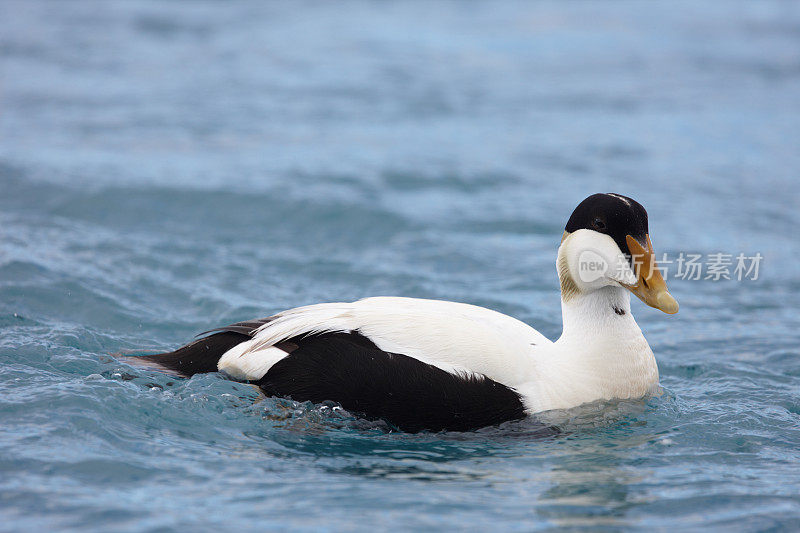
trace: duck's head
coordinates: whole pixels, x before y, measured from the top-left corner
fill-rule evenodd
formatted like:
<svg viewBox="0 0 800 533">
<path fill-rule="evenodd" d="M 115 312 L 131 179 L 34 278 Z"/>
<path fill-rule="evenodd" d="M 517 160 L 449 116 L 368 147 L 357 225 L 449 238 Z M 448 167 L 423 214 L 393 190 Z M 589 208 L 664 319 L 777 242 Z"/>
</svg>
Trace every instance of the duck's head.
<svg viewBox="0 0 800 533">
<path fill-rule="evenodd" d="M 577 206 L 567 222 L 559 251 L 557 264 L 564 299 L 568 300 L 577 293 L 588 293 L 607 286 L 621 286 L 626 288 L 648 305 L 670 314 L 677 313 L 679 305 L 668 291 L 666 284 L 655 262 L 655 255 L 648 232 L 648 216 L 643 206 L 631 198 L 619 194 L 607 193 L 590 195 Z"/>
</svg>

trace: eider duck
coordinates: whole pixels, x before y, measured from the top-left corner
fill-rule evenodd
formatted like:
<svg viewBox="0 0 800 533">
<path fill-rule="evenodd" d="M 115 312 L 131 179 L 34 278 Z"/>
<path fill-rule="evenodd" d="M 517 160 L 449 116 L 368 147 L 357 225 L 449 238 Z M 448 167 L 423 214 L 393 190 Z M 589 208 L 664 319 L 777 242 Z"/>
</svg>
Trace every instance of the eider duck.
<svg viewBox="0 0 800 533">
<path fill-rule="evenodd" d="M 657 389 L 659 376 L 655 358 L 630 310 L 630 292 L 648 305 L 673 315 L 679 309 L 656 266 L 648 229 L 648 216 L 642 205 L 628 197 L 612 193 L 591 195 L 578 205 L 567 222 L 557 254 L 556 265 L 560 282 L 563 332 L 555 343 L 521 321 L 489 309 L 463 303 L 399 297 L 372 297 L 349 303 L 322 303 L 287 310 L 266 318 L 241 322 L 206 332 L 206 336 L 168 353 L 136 357 L 139 362 L 182 376 L 218 371 L 234 380 L 255 384 L 268 396 L 283 397 L 302 402 L 336 402 L 349 411 L 369 419 L 381 419 L 398 429 L 409 432 L 450 430 L 467 431 L 555 409 L 565 409 L 600 400 L 640 398 Z"/>
</svg>

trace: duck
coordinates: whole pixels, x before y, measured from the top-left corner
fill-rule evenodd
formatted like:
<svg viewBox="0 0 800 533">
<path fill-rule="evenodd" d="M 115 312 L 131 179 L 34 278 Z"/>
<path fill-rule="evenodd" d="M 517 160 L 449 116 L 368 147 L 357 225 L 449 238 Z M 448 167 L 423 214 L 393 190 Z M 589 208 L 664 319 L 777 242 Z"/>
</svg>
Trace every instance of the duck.
<svg viewBox="0 0 800 533">
<path fill-rule="evenodd" d="M 320 303 L 286 310 L 264 318 L 244 321 L 206 331 L 191 342 L 171 352 L 138 356 L 135 363 L 185 378 L 201 373 L 219 372 L 230 379 L 255 385 L 267 396 L 314 403 L 334 402 L 356 416 L 385 422 L 393 429 L 407 432 L 469 431 L 599 401 L 644 398 L 659 389 L 659 373 L 654 355 L 631 311 L 631 293 L 649 306 L 674 315 L 680 306 L 669 291 L 655 260 L 645 207 L 631 198 L 617 193 L 598 193 L 581 200 L 568 219 L 557 250 L 555 264 L 560 286 L 563 330 L 554 342 L 523 321 L 490 309 L 466 303 L 416 298 L 381 296 L 350 302 Z"/>
</svg>

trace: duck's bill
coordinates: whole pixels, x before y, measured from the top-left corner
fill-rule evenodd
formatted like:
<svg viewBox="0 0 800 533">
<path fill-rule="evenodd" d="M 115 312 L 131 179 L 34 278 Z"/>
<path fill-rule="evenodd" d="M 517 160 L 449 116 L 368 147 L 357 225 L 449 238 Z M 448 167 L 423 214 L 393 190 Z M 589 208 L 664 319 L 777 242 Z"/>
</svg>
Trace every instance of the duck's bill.
<svg viewBox="0 0 800 533">
<path fill-rule="evenodd" d="M 637 277 L 637 285 L 625 285 L 631 292 L 648 305 L 669 314 L 678 313 L 679 306 L 676 300 L 669 292 L 661 273 L 657 267 L 655 256 L 650 238 L 646 234 L 646 248 L 630 235 L 626 235 L 626 240 L 631 254 L 634 267 Z"/>
</svg>

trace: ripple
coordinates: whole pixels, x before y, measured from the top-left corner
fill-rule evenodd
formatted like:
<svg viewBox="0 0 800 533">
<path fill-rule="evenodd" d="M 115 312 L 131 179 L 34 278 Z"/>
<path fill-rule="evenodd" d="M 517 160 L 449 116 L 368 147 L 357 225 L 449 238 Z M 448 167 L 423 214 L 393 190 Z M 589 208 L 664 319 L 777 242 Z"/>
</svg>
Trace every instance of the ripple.
<svg viewBox="0 0 800 533">
<path fill-rule="evenodd" d="M 124 2 L 112 4 L 77 1 L 67 3 L 15 2 L 0 19 L 0 53 L 4 65 L 0 158 L 0 511 L 12 530 L 167 530 L 201 529 L 336 530 L 635 529 L 792 529 L 800 516 L 800 373 L 797 256 L 798 192 L 798 13 L 783 2 L 741 3 L 729 11 L 691 4 L 491 3 L 427 4 L 424 15 L 412 4 L 313 5 Z M 467 301 L 521 317 L 552 338 L 561 333 L 558 285 L 553 262 L 566 215 L 585 195 L 611 190 L 636 197 L 647 207 L 658 252 L 762 252 L 765 258 L 758 282 L 668 280 L 682 311 L 671 318 L 633 302 L 634 312 L 659 361 L 663 392 L 644 400 L 599 403 L 473 432 L 407 435 L 337 408 L 269 398 L 215 374 L 178 379 L 133 367 L 108 355 L 126 350 L 174 348 L 206 329 L 303 304 L 389 294 Z"/>
</svg>

